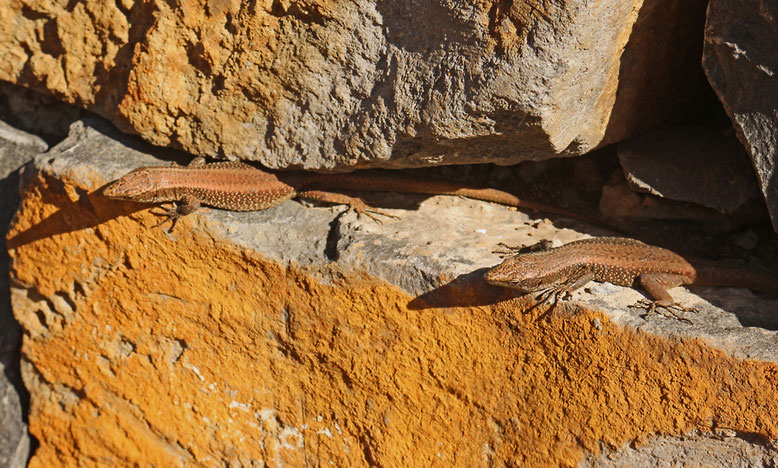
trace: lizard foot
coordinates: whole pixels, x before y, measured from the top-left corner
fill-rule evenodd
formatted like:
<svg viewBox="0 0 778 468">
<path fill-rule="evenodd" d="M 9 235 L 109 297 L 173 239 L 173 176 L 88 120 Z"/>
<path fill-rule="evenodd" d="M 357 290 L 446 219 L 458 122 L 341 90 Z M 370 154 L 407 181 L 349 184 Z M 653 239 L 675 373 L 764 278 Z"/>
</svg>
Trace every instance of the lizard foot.
<svg viewBox="0 0 778 468">
<path fill-rule="evenodd" d="M 685 307 L 677 303 L 666 305 L 660 304 L 656 301 L 645 299 L 643 299 L 628 307 L 632 309 L 642 309 L 647 312 L 640 317 L 645 318 L 655 313 L 659 313 L 667 318 L 672 317 L 684 323 L 692 324 L 693 322 L 689 319 L 677 314 L 681 312 L 698 312 L 698 309 L 693 307 Z M 667 311 L 665 313 L 659 312 L 661 310 Z"/>
<path fill-rule="evenodd" d="M 513 246 L 500 242 L 496 245 L 501 248 L 493 250 L 492 253 L 499 255 L 502 258 L 528 252 L 543 251 L 553 248 L 553 242 L 549 240 L 543 240 L 531 245 Z"/>
<path fill-rule="evenodd" d="M 151 227 L 154 228 L 160 227 L 169 221 L 171 222 L 171 226 L 167 233 L 172 233 L 178 221 L 182 215 L 178 210 L 177 206 L 174 203 L 173 206 L 168 208 L 162 208 L 162 212 L 156 212 L 152 211 L 150 212 L 156 216 L 161 216 L 165 218 L 160 222 Z"/>
<path fill-rule="evenodd" d="M 572 296 L 568 289 L 564 285 L 553 288 L 550 288 L 541 292 L 536 298 L 537 303 L 528 310 L 531 310 L 544 304 L 550 304 L 550 306 L 546 312 L 541 315 L 538 319 L 539 320 L 554 312 L 560 301 L 565 301 L 571 298 Z"/>
<path fill-rule="evenodd" d="M 377 215 L 383 216 L 394 219 L 399 219 L 399 216 L 397 216 L 379 209 L 373 208 L 366 204 L 355 200 L 354 200 L 349 203 L 349 207 L 357 213 L 358 217 L 364 215 L 370 218 L 379 225 L 383 225 L 383 221 Z"/>
</svg>

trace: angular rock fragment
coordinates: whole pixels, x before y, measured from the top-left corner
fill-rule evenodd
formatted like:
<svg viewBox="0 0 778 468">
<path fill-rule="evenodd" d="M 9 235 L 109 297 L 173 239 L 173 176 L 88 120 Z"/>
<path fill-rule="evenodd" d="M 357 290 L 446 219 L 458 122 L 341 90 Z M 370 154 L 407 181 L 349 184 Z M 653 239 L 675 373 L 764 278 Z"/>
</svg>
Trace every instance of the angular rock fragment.
<svg viewBox="0 0 778 468">
<path fill-rule="evenodd" d="M 749 153 L 759 181 L 761 190 L 770 211 L 774 227 L 778 232 L 778 54 L 776 50 L 778 42 L 778 3 L 772 1 L 750 0 L 734 3 L 721 0 L 711 0 L 708 10 L 703 59 L 703 66 L 710 82 L 722 103 L 734 126 L 738 137 Z"/>
<path fill-rule="evenodd" d="M 618 155 L 627 180 L 633 189 L 674 200 L 692 202 L 715 209 L 722 213 L 731 213 L 758 194 L 754 171 L 742 146 L 733 135 L 702 126 L 666 127 L 631 139 L 618 145 Z"/>
</svg>

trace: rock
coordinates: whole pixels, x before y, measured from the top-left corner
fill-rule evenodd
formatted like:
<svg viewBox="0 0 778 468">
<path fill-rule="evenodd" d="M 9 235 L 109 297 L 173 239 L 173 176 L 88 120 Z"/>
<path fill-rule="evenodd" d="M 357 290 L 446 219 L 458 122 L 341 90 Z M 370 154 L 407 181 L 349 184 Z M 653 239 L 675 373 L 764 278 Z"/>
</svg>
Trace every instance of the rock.
<svg viewBox="0 0 778 468">
<path fill-rule="evenodd" d="M 739 434 L 734 431 L 725 429 L 717 429 L 715 433 L 694 433 L 677 437 L 657 436 L 636 447 L 623 447 L 616 450 L 606 450 L 598 457 L 587 457 L 577 468 L 607 468 L 645 466 L 682 466 L 686 465 L 705 466 L 726 466 L 730 468 L 748 468 L 756 466 L 770 466 L 778 463 L 778 456 L 774 448 L 748 434 Z"/>
<path fill-rule="evenodd" d="M 0 121 L 33 135 L 48 144 L 56 144 L 68 135 L 70 124 L 89 113 L 76 107 L 66 104 L 47 94 L 43 94 L 4 82 L 0 82 Z"/>
<path fill-rule="evenodd" d="M 680 201 L 691 202 L 712 208 L 726 214 L 734 212 L 750 199 L 759 195 L 753 169 L 743 148 L 735 137 L 706 127 L 693 126 L 663 128 L 631 139 L 618 145 L 618 155 L 627 180 L 632 188 L 638 191 Z"/>
<path fill-rule="evenodd" d="M 709 232 L 723 233 L 730 232 L 742 225 L 746 221 L 757 221 L 749 212 L 746 217 L 726 216 L 715 210 L 687 202 L 683 202 L 662 198 L 655 195 L 638 193 L 631 189 L 630 185 L 623 179 L 623 175 L 619 173 L 618 177 L 614 177 L 602 189 L 599 207 L 600 212 L 604 213 L 609 221 L 619 226 L 626 224 L 632 232 L 640 232 L 650 228 L 650 224 L 660 220 L 670 220 L 700 223 L 704 225 Z M 648 226 L 641 229 L 636 225 L 628 224 L 631 222 L 649 222 Z"/>
<path fill-rule="evenodd" d="M 699 110 L 700 76 L 695 49 L 702 34 L 705 0 L 661 0 L 537 2 L 485 2 L 427 0 L 423 2 L 266 0 L 252 3 L 229 1 L 204 4 L 179 2 L 81 2 L 69 8 L 58 4 L 14 2 L 0 5 L 0 79 L 42 90 L 103 115 L 125 131 L 139 134 L 153 144 L 178 147 L 194 154 L 255 160 L 266 166 L 341 169 L 368 166 L 402 167 L 475 162 L 509 163 L 580 154 L 647 129 L 671 116 L 681 118 Z"/>
<path fill-rule="evenodd" d="M 0 422 L 0 467 L 20 468 L 25 466 L 28 459 L 30 442 L 24 412 L 28 397 L 21 381 L 19 357 L 22 339 L 21 329 L 12 315 L 8 272 L 10 259 L 5 249 L 0 249 L 0 329 Z M 18 130 L 0 121 L 0 229 L 5 234 L 19 203 L 19 184 L 18 169 L 35 156 L 47 149 L 46 143 L 36 136 Z"/>
<path fill-rule="evenodd" d="M 750 0 L 735 4 L 719 0 L 711 0 L 708 10 L 703 59 L 703 65 L 709 80 L 733 123 L 739 139 L 749 152 L 775 228 L 778 232 L 778 55 L 775 48 L 778 43 L 778 3 Z"/>
<path fill-rule="evenodd" d="M 21 468 L 26 467 L 30 452 L 30 440 L 24 420 L 24 405 L 22 401 L 23 388 L 19 372 L 18 349 L 21 343 L 19 326 L 18 325 L 3 330 L 4 341 L 8 340 L 9 330 L 17 335 L 15 342 L 3 343 L 1 345 L 15 347 L 15 353 L 8 352 L 7 348 L 0 350 L 0 418 L 3 422 L 0 432 L 0 466 L 11 468 Z"/>
<path fill-rule="evenodd" d="M 464 465 L 572 466 L 607 447 L 619 447 L 659 434 L 671 436 L 724 428 L 772 439 L 778 434 L 777 298 L 762 298 L 742 289 L 674 289 L 677 300 L 700 309 L 692 326 L 656 315 L 645 319 L 627 306 L 642 296 L 634 290 L 601 284 L 575 293 L 576 303 L 562 303 L 554 312 L 503 289 L 486 286 L 480 276 L 500 259 L 492 252 L 500 242 L 525 245 L 555 238 L 564 243 L 584 235 L 548 222 L 530 223 L 527 215 L 504 207 L 452 197 L 401 197 L 417 201 L 417 209 L 391 210 L 402 217 L 379 225 L 336 208 L 306 207 L 292 200 L 258 213 L 238 213 L 207 209 L 183 219 L 173 233 L 150 227 L 158 221 L 147 206 L 106 200 L 95 189 L 136 166 L 160 163 L 153 148 L 119 143 L 111 132 L 81 123 L 70 138 L 36 160 L 34 170 L 25 171 L 22 206 L 10 233 L 14 312 L 25 331 L 23 375 L 31 394 L 30 429 L 41 443 L 31 462 L 32 467 L 88 464 L 97 459 L 108 465 L 274 465 L 397 466 Z"/>
</svg>

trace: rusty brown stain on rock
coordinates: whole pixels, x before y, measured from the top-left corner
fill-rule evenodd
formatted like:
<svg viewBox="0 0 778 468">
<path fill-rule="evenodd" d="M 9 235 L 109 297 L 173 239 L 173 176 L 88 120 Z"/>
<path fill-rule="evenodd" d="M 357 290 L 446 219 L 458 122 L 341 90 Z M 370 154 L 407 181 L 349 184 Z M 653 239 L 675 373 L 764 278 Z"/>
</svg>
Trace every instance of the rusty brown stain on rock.
<svg viewBox="0 0 778 468">
<path fill-rule="evenodd" d="M 335 462 L 336 466 L 480 465 L 496 459 L 525 466 L 576 465 L 586 451 L 597 453 L 603 444 L 615 447 L 656 434 L 682 434 L 694 428 L 724 427 L 773 438 L 778 434 L 778 372 L 775 364 L 734 359 L 693 340 L 668 340 L 617 327 L 595 312 L 548 316 L 520 309 L 521 301 L 509 301 L 492 306 L 413 310 L 406 306 L 413 299 L 392 285 L 332 266 L 327 284 L 314 279 L 311 271 L 295 266 L 285 267 L 223 241 L 200 235 L 194 221 L 186 220 L 174 237 L 146 228 L 155 221 L 145 211 L 115 218 L 117 204 L 92 196 L 80 217 L 57 218 L 57 212 L 85 201 L 41 177 L 27 185 L 22 210 L 11 229 L 15 314 L 25 329 L 25 380 L 32 393 L 30 430 L 40 443 L 31 467 L 98 463 L 176 466 L 262 459 L 269 465 Z M 44 228 L 45 235 L 22 234 Z M 594 317 L 603 322 L 600 330 L 592 324 Z"/>
</svg>

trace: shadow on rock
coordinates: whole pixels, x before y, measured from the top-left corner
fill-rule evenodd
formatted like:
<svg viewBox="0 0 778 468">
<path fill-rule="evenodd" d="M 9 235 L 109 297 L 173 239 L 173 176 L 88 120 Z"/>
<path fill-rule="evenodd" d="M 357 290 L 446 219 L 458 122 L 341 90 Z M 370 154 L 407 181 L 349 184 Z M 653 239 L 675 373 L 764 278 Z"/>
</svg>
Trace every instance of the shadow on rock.
<svg viewBox="0 0 778 468">
<path fill-rule="evenodd" d="M 489 269 L 484 268 L 461 275 L 448 283 L 418 296 L 409 302 L 407 306 L 410 310 L 416 310 L 491 305 L 517 297 L 518 293 L 509 289 L 490 285 L 483 280 L 483 275 Z"/>
<path fill-rule="evenodd" d="M 155 204 L 147 204 L 109 200 L 102 195 L 102 187 L 91 192 L 75 189 L 76 198 L 75 202 L 65 194 L 64 185 L 60 182 L 47 177 L 48 189 L 40 192 L 43 198 L 40 203 L 44 205 L 54 205 L 57 210 L 37 223 L 23 230 L 8 238 L 6 245 L 10 250 L 39 240 L 88 228 L 93 228 L 110 220 L 152 208 Z M 57 185 L 62 189 L 51 189 Z"/>
</svg>

